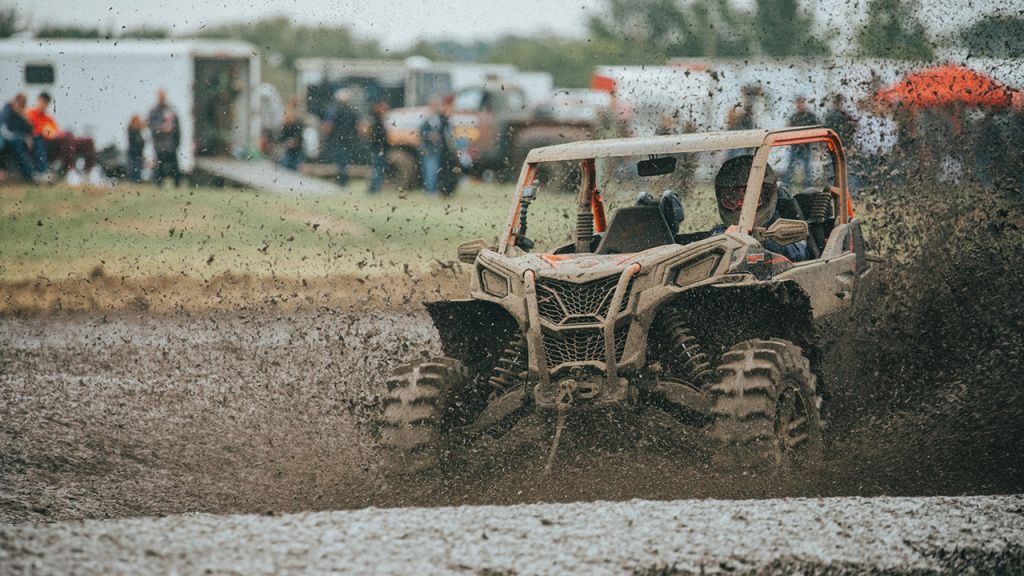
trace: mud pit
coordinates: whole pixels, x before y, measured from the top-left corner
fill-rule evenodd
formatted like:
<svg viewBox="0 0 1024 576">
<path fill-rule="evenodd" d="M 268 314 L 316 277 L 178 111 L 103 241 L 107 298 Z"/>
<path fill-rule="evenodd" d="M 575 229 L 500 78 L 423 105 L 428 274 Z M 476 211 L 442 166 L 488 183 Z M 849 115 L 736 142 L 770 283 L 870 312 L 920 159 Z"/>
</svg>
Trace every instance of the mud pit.
<svg viewBox="0 0 1024 576">
<path fill-rule="evenodd" d="M 349 314 L 323 311 L 282 315 L 260 312 L 162 316 L 77 314 L 4 319 L 0 331 L 3 359 L 0 394 L 6 400 L 0 408 L 0 522 L 46 521 L 202 512 L 214 513 L 325 510 L 417 504 L 434 505 L 646 498 L 985 493 L 1023 490 L 1018 459 L 974 445 L 968 462 L 961 443 L 947 444 L 971 424 L 974 405 L 942 397 L 921 413 L 852 411 L 835 415 L 828 470 L 820 480 L 770 485 L 756 478 L 733 481 L 715 477 L 694 458 L 658 455 L 656 448 L 631 450 L 633 438 L 617 449 L 587 450 L 562 458 L 553 477 L 540 478 L 541 453 L 510 463 L 487 478 L 464 478 L 447 485 L 385 486 L 375 468 L 378 456 L 370 423 L 386 370 L 395 358 L 433 349 L 433 332 L 425 313 Z"/>
</svg>

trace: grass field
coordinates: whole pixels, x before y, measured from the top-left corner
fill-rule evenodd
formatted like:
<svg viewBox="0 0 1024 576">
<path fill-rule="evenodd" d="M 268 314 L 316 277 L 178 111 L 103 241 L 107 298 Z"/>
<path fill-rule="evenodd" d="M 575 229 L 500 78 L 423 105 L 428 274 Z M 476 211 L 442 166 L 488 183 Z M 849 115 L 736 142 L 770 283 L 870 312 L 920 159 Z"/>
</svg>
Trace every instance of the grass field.
<svg viewBox="0 0 1024 576">
<path fill-rule="evenodd" d="M 43 277 L 51 279 L 86 278 L 99 267 L 109 276 L 187 275 L 209 277 L 226 272 L 295 277 L 381 272 L 423 267 L 436 260 L 455 260 L 457 243 L 479 237 L 495 238 L 507 215 L 510 186 L 472 184 L 450 199 L 425 198 L 421 193 L 386 192 L 370 197 L 359 186 L 330 196 L 283 195 L 225 188 L 158 189 L 150 186 L 97 189 L 74 189 L 61 186 L 0 188 L 0 281 L 11 282 Z"/>
<path fill-rule="evenodd" d="M 452 198 L 426 197 L 421 191 L 403 192 L 388 190 L 371 197 L 359 181 L 333 195 L 279 194 L 229 188 L 164 188 L 122 185 L 110 188 L 72 188 L 65 186 L 0 186 L 0 310 L 127 307 L 140 300 L 155 307 L 157 299 L 169 307 L 189 306 L 200 299 L 212 306 L 224 300 L 222 283 L 233 284 L 234 303 L 262 298 L 268 293 L 348 304 L 378 290 L 377 301 L 414 301 L 426 292 L 433 294 L 464 290 L 467 282 L 456 262 L 458 243 L 477 238 L 495 241 L 508 216 L 513 185 L 466 182 Z M 571 241 L 575 217 L 575 195 L 544 191 L 531 211 L 529 235 L 541 249 Z M 701 202 L 687 202 L 688 224 L 709 219 L 707 226 L 718 222 L 710 192 L 704 189 Z M 609 201 L 609 209 L 633 201 L 633 185 Z"/>
</svg>

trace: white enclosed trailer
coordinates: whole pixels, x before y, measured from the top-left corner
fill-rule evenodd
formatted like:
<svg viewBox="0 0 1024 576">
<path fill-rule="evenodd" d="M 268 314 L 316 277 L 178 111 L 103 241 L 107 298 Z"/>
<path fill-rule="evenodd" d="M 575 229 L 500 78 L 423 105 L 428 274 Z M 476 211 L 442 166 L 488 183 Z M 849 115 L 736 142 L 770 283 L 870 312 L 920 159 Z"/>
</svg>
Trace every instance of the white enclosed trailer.
<svg viewBox="0 0 1024 576">
<path fill-rule="evenodd" d="M 121 152 L 127 148 L 127 125 L 133 115 L 145 117 L 155 104 L 157 91 L 164 88 L 168 101 L 179 113 L 182 137 L 178 161 L 183 171 L 192 172 L 197 156 L 222 156 L 257 149 L 260 129 L 259 98 L 260 71 L 258 54 L 252 46 L 243 42 L 204 40 L 58 40 L 18 38 L 0 41 L 0 73 L 6 92 L 0 98 L 6 101 L 18 92 L 25 92 L 31 103 L 40 92 L 48 92 L 53 99 L 51 112 L 62 129 L 92 137 L 99 151 L 112 145 Z"/>
</svg>

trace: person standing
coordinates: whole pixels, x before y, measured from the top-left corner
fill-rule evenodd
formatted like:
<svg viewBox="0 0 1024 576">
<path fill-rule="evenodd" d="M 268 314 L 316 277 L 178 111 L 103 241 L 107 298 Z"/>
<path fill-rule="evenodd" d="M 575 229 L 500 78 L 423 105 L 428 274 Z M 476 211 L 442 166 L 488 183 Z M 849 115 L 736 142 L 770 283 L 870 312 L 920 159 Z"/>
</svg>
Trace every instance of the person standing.
<svg viewBox="0 0 1024 576">
<path fill-rule="evenodd" d="M 446 146 L 445 137 L 446 124 L 443 114 L 442 102 L 436 99 L 431 101 L 430 108 L 430 113 L 421 125 L 419 131 L 422 174 L 425 192 L 429 195 L 435 195 L 438 191 L 439 176 L 442 168 L 443 158 Z"/>
<path fill-rule="evenodd" d="M 279 138 L 284 147 L 280 164 L 288 170 L 297 171 L 305 159 L 303 144 L 303 133 L 306 128 L 290 105 L 285 112 Z"/>
<path fill-rule="evenodd" d="M 136 183 L 142 183 L 142 172 L 144 161 L 144 153 L 145 143 L 143 132 L 145 125 L 141 117 L 137 115 L 133 115 L 130 120 L 128 126 L 128 152 L 127 156 L 128 164 L 128 176 L 130 181 Z"/>
<path fill-rule="evenodd" d="M 358 117 L 356 111 L 351 105 L 351 92 L 347 89 L 340 89 L 335 94 L 335 104 L 327 113 L 323 127 L 325 138 L 325 147 L 332 153 L 337 169 L 337 184 L 343 188 L 349 183 L 348 167 L 351 162 L 356 149 Z"/>
<path fill-rule="evenodd" d="M 845 146 L 852 146 L 855 139 L 857 126 L 856 120 L 845 108 L 844 98 L 842 94 L 837 93 L 832 96 L 832 104 L 824 118 L 824 124 L 836 133 Z"/>
<path fill-rule="evenodd" d="M 809 144 L 790 146 L 790 161 L 785 178 L 787 186 L 792 189 L 794 175 L 798 166 L 800 166 L 803 185 L 807 185 L 812 180 L 812 149 Z M 788 125 L 792 127 L 811 126 L 819 124 L 817 116 L 808 109 L 806 98 L 802 96 L 798 96 L 795 101 L 795 112 L 790 116 Z"/>
<path fill-rule="evenodd" d="M 148 123 L 151 132 L 156 159 L 156 168 L 154 174 L 155 181 L 158 186 L 162 184 L 164 177 L 169 176 L 173 178 L 175 188 L 180 186 L 181 175 L 178 163 L 177 154 L 181 139 L 180 124 L 178 116 L 172 106 L 166 102 L 166 90 L 160 89 L 158 93 L 158 103 L 148 114 Z"/>
<path fill-rule="evenodd" d="M 368 192 L 372 194 L 379 192 L 384 181 L 387 164 L 387 156 L 389 147 L 386 120 L 389 107 L 387 101 L 381 100 L 374 105 L 372 122 L 369 141 L 369 149 L 371 156 L 371 175 L 368 188 Z"/>
</svg>

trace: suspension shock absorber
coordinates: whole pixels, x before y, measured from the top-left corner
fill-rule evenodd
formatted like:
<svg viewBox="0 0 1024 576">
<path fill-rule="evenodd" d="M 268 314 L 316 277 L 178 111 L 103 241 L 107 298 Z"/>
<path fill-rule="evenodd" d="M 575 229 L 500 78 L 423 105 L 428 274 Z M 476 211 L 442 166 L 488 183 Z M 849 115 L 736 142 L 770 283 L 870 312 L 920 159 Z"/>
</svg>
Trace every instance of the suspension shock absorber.
<svg viewBox="0 0 1024 576">
<path fill-rule="evenodd" d="M 522 373 L 526 368 L 527 344 L 525 335 L 520 330 L 508 343 L 491 372 L 488 382 L 494 394 L 499 397 L 512 389 L 520 379 Z"/>
<path fill-rule="evenodd" d="M 663 333 L 667 340 L 665 347 L 667 354 L 664 360 L 669 373 L 677 377 L 681 378 L 698 387 L 704 384 L 712 374 L 709 358 L 698 340 L 688 327 L 684 315 L 677 309 L 669 307 L 662 311 Z"/>
</svg>

